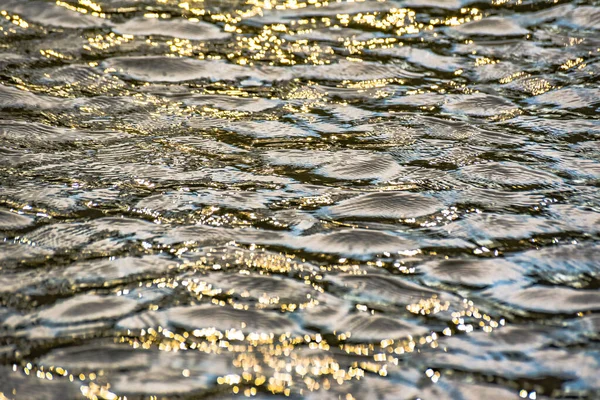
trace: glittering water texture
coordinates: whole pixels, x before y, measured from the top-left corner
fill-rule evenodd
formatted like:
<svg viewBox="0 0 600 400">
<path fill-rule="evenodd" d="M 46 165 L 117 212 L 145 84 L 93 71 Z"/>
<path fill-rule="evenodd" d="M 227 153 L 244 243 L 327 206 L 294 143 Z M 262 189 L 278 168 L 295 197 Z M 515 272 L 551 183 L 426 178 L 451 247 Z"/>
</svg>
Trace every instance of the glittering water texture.
<svg viewBox="0 0 600 400">
<path fill-rule="evenodd" d="M 388 1 L 252 0 L 0 0 L 0 399 L 226 399 L 245 396 L 263 399 L 497 399 L 600 398 L 600 85 L 600 4 L 594 0 L 392 0 Z"/>
</svg>

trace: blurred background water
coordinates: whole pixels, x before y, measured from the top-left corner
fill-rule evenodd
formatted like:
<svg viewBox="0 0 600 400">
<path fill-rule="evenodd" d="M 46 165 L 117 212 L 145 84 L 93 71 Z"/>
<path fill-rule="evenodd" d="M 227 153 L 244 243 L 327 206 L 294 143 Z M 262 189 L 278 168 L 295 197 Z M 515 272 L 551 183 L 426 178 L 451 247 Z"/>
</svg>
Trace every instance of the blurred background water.
<svg viewBox="0 0 600 400">
<path fill-rule="evenodd" d="M 264 399 L 491 399 L 600 398 L 600 190 L 600 4 L 596 1 L 495 0 L 293 1 L 230 0 L 0 0 L 0 399 L 219 399 L 243 396 Z"/>
</svg>

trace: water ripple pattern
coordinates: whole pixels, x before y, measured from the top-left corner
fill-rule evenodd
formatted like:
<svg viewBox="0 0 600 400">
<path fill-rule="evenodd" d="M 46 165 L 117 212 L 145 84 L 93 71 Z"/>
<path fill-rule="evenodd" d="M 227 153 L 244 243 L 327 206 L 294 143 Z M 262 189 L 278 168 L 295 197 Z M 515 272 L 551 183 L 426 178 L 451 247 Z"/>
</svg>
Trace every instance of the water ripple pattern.
<svg viewBox="0 0 600 400">
<path fill-rule="evenodd" d="M 585 0 L 1 0 L 0 5 L 0 399 L 47 400 L 94 399 L 356 399 L 599 399 L 600 391 L 600 2 Z"/>
</svg>

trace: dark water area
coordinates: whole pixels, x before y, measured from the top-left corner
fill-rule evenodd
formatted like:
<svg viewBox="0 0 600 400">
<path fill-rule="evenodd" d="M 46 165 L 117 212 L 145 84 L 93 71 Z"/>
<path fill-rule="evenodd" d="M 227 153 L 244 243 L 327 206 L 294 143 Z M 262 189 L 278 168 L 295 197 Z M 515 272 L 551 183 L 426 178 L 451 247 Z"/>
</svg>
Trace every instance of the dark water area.
<svg viewBox="0 0 600 400">
<path fill-rule="evenodd" d="M 493 0 L 407 0 L 346 2 L 234 0 L 0 0 L 0 399 L 300 399 L 600 399 L 600 2 L 592 1 Z"/>
</svg>

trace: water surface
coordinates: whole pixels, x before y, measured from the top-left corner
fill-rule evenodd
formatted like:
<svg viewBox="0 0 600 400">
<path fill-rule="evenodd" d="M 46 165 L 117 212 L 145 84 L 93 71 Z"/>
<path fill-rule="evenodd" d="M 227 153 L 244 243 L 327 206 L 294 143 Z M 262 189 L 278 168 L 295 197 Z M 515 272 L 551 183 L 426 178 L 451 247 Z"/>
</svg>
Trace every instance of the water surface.
<svg viewBox="0 0 600 400">
<path fill-rule="evenodd" d="M 600 118 L 600 4 L 596 1 L 493 0 L 411 0 L 346 2 L 231 0 L 1 0 L 0 25 L 0 399 L 223 399 L 248 396 L 264 399 L 528 399 L 600 397 Z"/>
</svg>

